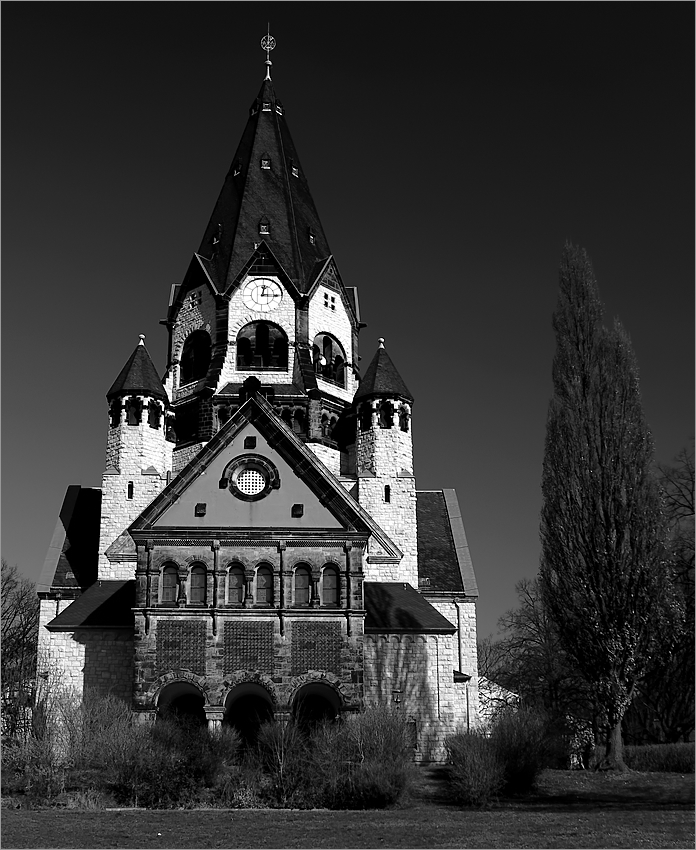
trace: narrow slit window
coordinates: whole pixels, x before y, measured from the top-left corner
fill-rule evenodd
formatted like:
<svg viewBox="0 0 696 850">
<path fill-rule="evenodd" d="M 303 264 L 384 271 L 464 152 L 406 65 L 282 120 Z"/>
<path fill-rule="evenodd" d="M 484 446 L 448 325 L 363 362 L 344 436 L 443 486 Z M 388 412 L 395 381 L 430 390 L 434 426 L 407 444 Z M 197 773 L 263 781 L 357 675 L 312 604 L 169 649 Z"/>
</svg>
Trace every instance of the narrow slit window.
<svg viewBox="0 0 696 850">
<path fill-rule="evenodd" d="M 133 481 L 129 481 L 127 485 L 127 498 L 132 501 L 134 494 L 134 483 Z"/>
<path fill-rule="evenodd" d="M 384 500 L 386 503 L 390 503 L 391 499 L 391 490 L 390 485 L 385 485 L 384 490 Z"/>
</svg>

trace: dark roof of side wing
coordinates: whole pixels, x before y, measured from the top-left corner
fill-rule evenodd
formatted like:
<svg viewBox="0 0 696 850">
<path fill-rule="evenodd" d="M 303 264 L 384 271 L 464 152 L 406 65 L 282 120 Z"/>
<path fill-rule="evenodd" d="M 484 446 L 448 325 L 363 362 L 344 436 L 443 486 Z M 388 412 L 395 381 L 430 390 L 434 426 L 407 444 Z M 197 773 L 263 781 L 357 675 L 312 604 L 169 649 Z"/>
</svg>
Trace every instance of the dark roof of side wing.
<svg viewBox="0 0 696 850">
<path fill-rule="evenodd" d="M 50 631 L 72 631 L 79 628 L 132 629 L 134 625 L 134 617 L 131 609 L 135 603 L 135 580 L 98 580 L 48 624 L 46 628 Z"/>
<path fill-rule="evenodd" d="M 417 491 L 417 533 L 419 582 L 423 590 L 463 593 L 469 596 L 478 597 L 478 588 L 457 498 L 454 489 L 435 491 Z"/>
<path fill-rule="evenodd" d="M 430 633 L 449 634 L 456 631 L 455 626 L 430 604 L 427 599 L 410 585 L 405 583 L 363 582 L 366 613 L 364 628 L 365 633 Z"/>
</svg>

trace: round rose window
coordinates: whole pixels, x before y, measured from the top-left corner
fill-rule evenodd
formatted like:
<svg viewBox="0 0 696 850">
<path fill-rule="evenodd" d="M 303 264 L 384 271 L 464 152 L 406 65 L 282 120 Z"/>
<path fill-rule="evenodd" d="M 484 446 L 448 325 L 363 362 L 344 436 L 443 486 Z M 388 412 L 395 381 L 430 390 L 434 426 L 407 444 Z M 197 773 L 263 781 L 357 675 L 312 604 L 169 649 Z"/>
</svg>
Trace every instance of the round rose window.
<svg viewBox="0 0 696 850">
<path fill-rule="evenodd" d="M 236 477 L 236 486 L 241 493 L 250 496 L 254 496 L 260 494 L 265 488 L 267 483 L 266 479 L 262 473 L 256 469 L 250 469 L 246 468 Z"/>
<path fill-rule="evenodd" d="M 270 460 L 262 456 L 247 454 L 235 459 L 226 467 L 220 480 L 220 488 L 228 488 L 232 494 L 243 501 L 256 501 L 265 497 L 273 490 L 280 488 L 280 480 L 277 468 Z"/>
</svg>

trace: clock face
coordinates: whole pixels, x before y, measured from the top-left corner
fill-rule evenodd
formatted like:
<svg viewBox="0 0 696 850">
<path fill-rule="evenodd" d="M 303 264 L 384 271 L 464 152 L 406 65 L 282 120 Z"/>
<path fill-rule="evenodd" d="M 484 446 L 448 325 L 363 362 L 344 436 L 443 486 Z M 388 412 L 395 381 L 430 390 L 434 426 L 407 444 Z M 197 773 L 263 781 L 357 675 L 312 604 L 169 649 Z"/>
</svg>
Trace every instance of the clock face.
<svg viewBox="0 0 696 850">
<path fill-rule="evenodd" d="M 248 282 L 244 288 L 242 297 L 246 308 L 261 312 L 269 312 L 280 305 L 282 298 L 282 289 L 275 281 L 265 278 L 254 278 Z"/>
</svg>

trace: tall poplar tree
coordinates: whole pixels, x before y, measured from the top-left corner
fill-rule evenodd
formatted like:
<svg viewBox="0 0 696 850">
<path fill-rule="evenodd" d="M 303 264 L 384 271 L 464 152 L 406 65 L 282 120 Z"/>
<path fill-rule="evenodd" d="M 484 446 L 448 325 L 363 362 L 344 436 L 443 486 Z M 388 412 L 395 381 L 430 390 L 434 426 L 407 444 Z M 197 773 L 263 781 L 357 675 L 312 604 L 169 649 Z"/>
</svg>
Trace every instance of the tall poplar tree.
<svg viewBox="0 0 696 850">
<path fill-rule="evenodd" d="M 657 651 L 661 623 L 669 614 L 669 567 L 663 553 L 663 526 L 660 491 L 651 469 L 654 446 L 643 415 L 636 360 L 628 336 L 618 321 L 609 329 L 602 324 L 603 311 L 592 266 L 585 251 L 567 244 L 561 260 L 559 301 L 552 320 L 557 339 L 553 371 L 554 394 L 549 408 L 542 482 L 543 503 L 541 519 L 541 584 L 544 603 L 556 625 L 564 649 L 572 656 L 589 684 L 596 704 L 603 709 L 607 732 L 607 748 L 601 767 L 624 770 L 621 720 L 653 653 Z"/>
</svg>

